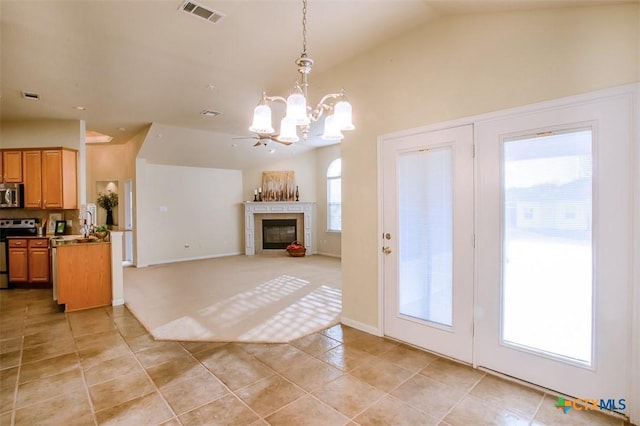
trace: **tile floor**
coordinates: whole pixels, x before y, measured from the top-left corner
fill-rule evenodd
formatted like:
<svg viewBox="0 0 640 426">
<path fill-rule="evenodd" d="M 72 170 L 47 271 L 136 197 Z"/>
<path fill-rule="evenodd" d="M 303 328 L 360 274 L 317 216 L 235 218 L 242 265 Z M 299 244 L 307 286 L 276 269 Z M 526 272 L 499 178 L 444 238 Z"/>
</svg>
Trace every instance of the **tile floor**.
<svg viewBox="0 0 640 426">
<path fill-rule="evenodd" d="M 125 307 L 110 307 L 65 314 L 51 300 L 51 292 L 46 290 L 9 290 L 0 292 L 0 425 L 88 425 L 101 424 L 150 425 L 412 425 L 624 425 L 623 421 L 599 413 L 570 411 L 566 415 L 554 407 L 556 400 L 553 396 L 512 383 L 416 349 L 339 325 L 286 344 L 239 344 L 155 341 Z"/>
</svg>

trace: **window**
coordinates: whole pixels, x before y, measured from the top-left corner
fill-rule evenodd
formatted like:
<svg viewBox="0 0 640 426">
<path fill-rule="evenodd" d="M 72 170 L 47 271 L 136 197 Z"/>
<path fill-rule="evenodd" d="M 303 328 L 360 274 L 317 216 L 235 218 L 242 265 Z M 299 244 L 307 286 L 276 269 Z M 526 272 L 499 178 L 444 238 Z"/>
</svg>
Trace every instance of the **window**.
<svg viewBox="0 0 640 426">
<path fill-rule="evenodd" d="M 337 159 L 330 163 L 327 172 L 327 227 L 328 231 L 341 232 L 341 159 Z"/>
</svg>

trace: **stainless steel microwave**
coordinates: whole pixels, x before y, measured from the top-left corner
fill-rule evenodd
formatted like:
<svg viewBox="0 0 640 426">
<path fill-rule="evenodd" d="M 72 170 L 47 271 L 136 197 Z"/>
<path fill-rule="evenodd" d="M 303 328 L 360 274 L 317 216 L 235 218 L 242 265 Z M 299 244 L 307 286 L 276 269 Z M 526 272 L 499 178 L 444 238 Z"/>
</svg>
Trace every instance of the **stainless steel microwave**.
<svg viewBox="0 0 640 426">
<path fill-rule="evenodd" d="M 5 183 L 0 183 L 0 208 L 19 208 L 23 207 L 23 184 Z"/>
</svg>

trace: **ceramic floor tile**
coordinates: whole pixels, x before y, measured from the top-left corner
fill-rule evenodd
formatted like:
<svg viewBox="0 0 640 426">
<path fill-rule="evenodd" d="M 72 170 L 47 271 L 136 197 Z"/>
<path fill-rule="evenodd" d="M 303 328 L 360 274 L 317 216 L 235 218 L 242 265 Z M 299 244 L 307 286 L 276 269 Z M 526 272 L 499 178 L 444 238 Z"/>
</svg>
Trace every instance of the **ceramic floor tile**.
<svg viewBox="0 0 640 426">
<path fill-rule="evenodd" d="M 471 390 L 470 394 L 484 401 L 486 405 L 504 407 L 521 416 L 531 419 L 535 413 L 543 399 L 544 393 L 491 375 L 487 375 Z"/>
<path fill-rule="evenodd" d="M 222 382 L 203 368 L 201 372 L 171 383 L 161 388 L 161 392 L 169 404 L 176 414 L 181 414 L 200 406 L 222 397 L 229 393 L 229 392 Z"/>
<path fill-rule="evenodd" d="M 86 381 L 89 386 L 104 382 L 123 375 L 135 372 L 142 372 L 143 370 L 137 361 L 133 354 L 127 353 L 123 355 L 115 358 L 102 361 L 84 370 L 85 378 Z"/>
<path fill-rule="evenodd" d="M 349 372 L 349 374 L 385 392 L 389 392 L 411 377 L 414 373 L 388 361 L 383 360 L 378 358 L 374 358 L 368 363 Z"/>
<path fill-rule="evenodd" d="M 15 367 L 19 365 L 22 354 L 20 350 L 16 350 L 0 354 L 0 370 L 2 370 Z"/>
<path fill-rule="evenodd" d="M 162 423 L 174 417 L 172 412 L 157 392 L 153 392 L 144 396 L 128 401 L 124 403 L 95 413 L 96 420 L 99 425 L 150 425 Z"/>
<path fill-rule="evenodd" d="M 97 411 L 103 410 L 143 396 L 149 394 L 155 390 L 152 383 L 144 372 L 140 371 L 136 371 L 90 387 L 89 389 L 94 408 Z"/>
<path fill-rule="evenodd" d="M 290 344 L 300 349 L 313 356 L 318 356 L 340 345 L 339 341 L 332 339 L 320 333 L 316 333 L 294 340 Z"/>
<path fill-rule="evenodd" d="M 304 395 L 305 391 L 278 375 L 274 375 L 261 380 L 251 385 L 238 390 L 236 393 L 248 406 L 261 416 L 266 416 Z"/>
<path fill-rule="evenodd" d="M 398 343 L 385 338 L 358 331 L 346 331 L 346 328 L 343 332 L 343 337 L 344 343 L 352 347 L 371 354 L 374 355 L 379 355 L 388 351 L 398 345 Z"/>
<path fill-rule="evenodd" d="M 429 426 L 434 426 L 439 424 L 437 419 L 421 411 L 411 407 L 402 402 L 390 396 L 387 396 L 354 419 L 357 424 L 364 425 L 397 425 L 416 426 L 420 425 Z"/>
<path fill-rule="evenodd" d="M 133 336 L 129 335 L 125 335 L 124 338 L 126 342 L 129 346 L 133 352 L 137 352 L 148 349 L 164 345 L 166 342 L 162 341 L 158 341 L 153 338 L 150 334 L 145 332 L 145 333 L 138 335 Z"/>
<path fill-rule="evenodd" d="M 469 425 L 484 426 L 526 426 L 530 424 L 530 420 L 525 418 L 520 417 L 506 409 L 509 406 L 495 405 L 489 405 L 474 396 L 468 395 L 443 419 L 451 426 L 465 426 Z"/>
<path fill-rule="evenodd" d="M 15 396 L 15 391 L 17 384 L 18 374 L 19 368 L 17 367 L 1 370 L 0 371 L 0 413 L 12 409 L 13 407 Z"/>
<path fill-rule="evenodd" d="M 410 379 L 395 390 L 391 394 L 398 399 L 436 418 L 441 418 L 456 404 L 463 398 L 466 393 L 461 387 L 449 384 L 442 383 L 425 376 L 418 374 Z"/>
<path fill-rule="evenodd" d="M 413 372 L 419 371 L 438 358 L 438 356 L 412 347 L 404 344 L 400 344 L 379 356 L 380 358 L 391 362 L 397 365 Z"/>
<path fill-rule="evenodd" d="M 19 337 L 10 338 L 6 339 L 0 341 L 0 354 L 6 353 L 18 350 L 22 347 L 23 337 L 19 336 Z"/>
<path fill-rule="evenodd" d="M 240 401 L 234 395 L 227 395 L 203 406 L 179 416 L 180 421 L 184 426 L 197 425 L 245 425 L 259 420 L 258 416 L 250 410 Z"/>
<path fill-rule="evenodd" d="M 105 361 L 127 355 L 131 353 L 129 348 L 121 337 L 114 339 L 97 340 L 94 345 L 78 351 L 82 367 L 88 369 Z"/>
<path fill-rule="evenodd" d="M 385 395 L 384 392 L 357 379 L 351 376 L 345 375 L 325 385 L 321 388 L 312 393 L 314 396 L 350 418 L 363 411 Z"/>
<path fill-rule="evenodd" d="M 345 372 L 348 372 L 354 369 L 362 366 L 374 359 L 374 356 L 355 348 L 353 348 L 347 345 L 340 345 L 316 357 L 321 360 Z"/>
<path fill-rule="evenodd" d="M 73 344 L 73 339 L 68 338 L 66 339 L 55 340 L 29 347 L 23 349 L 22 362 L 26 363 L 38 361 L 69 353 L 75 351 Z"/>
<path fill-rule="evenodd" d="M 445 383 L 451 384 L 467 390 L 471 389 L 481 378 L 485 376 L 485 373 L 474 369 L 469 366 L 446 359 L 442 358 L 438 358 L 426 366 L 420 373 L 435 380 Z"/>
<path fill-rule="evenodd" d="M 342 375 L 342 371 L 319 360 L 313 358 L 299 363 L 280 373 L 295 384 L 308 391 L 312 391 L 321 387 L 325 384 L 334 380 Z"/>
<path fill-rule="evenodd" d="M 71 371 L 80 368 L 80 366 L 77 354 L 78 353 L 73 352 L 66 354 L 57 356 L 47 359 L 30 363 L 23 363 L 21 367 L 19 382 L 22 383 L 43 378 L 49 376 Z"/>
<path fill-rule="evenodd" d="M 188 351 L 193 354 L 214 349 L 224 345 L 227 343 L 219 342 L 180 342 L 184 348 Z"/>
<path fill-rule="evenodd" d="M 63 340 L 67 342 L 73 339 L 70 329 L 67 327 L 59 327 L 55 329 L 45 329 L 41 331 L 31 334 L 25 335 L 24 340 L 24 347 L 27 348 L 47 343 L 56 341 Z"/>
<path fill-rule="evenodd" d="M 53 398 L 57 398 L 63 395 L 84 387 L 81 373 L 79 369 L 74 370 L 28 382 L 19 385 L 17 397 L 17 407 L 21 408 Z"/>
<path fill-rule="evenodd" d="M 86 392 L 84 388 L 79 388 L 69 393 L 60 395 L 21 409 L 16 410 L 15 425 L 49 425 L 54 426 L 65 425 L 76 425 L 80 426 L 89 425 L 94 423 L 93 416 Z"/>
<path fill-rule="evenodd" d="M 174 359 L 173 359 L 165 363 L 154 366 L 147 369 L 147 372 L 157 387 L 161 388 L 176 382 L 187 380 L 194 376 L 204 373 L 209 374 L 208 370 L 193 358 L 186 356 Z"/>
<path fill-rule="evenodd" d="M 278 372 L 286 371 L 296 365 L 313 358 L 312 356 L 297 348 L 286 344 L 280 344 L 276 345 L 271 345 L 258 351 L 254 356 L 261 361 Z"/>
<path fill-rule="evenodd" d="M 136 356 L 140 362 L 146 369 L 169 361 L 173 359 L 186 359 L 190 357 L 187 351 L 179 344 L 175 342 L 164 342 L 164 344 L 160 346 L 155 346 L 149 349 L 137 352 Z"/>
<path fill-rule="evenodd" d="M 259 361 L 254 357 L 235 345 L 230 344 L 197 354 L 197 356 L 205 366 L 231 389 L 235 390 L 253 383 L 274 373 L 271 369 Z"/>
<path fill-rule="evenodd" d="M 293 425 L 300 426 L 324 426 L 345 425 L 349 423 L 349 419 L 332 408 L 310 396 L 304 396 L 264 419 L 271 425 L 276 426 L 289 426 Z"/>
</svg>

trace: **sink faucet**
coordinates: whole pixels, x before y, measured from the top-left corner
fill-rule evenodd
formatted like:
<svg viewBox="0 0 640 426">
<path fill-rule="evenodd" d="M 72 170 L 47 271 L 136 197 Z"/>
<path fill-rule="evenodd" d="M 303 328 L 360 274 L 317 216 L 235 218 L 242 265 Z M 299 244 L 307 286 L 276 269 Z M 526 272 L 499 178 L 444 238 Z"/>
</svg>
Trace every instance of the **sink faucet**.
<svg viewBox="0 0 640 426">
<path fill-rule="evenodd" d="M 92 231 L 93 227 L 93 217 L 91 211 L 87 210 L 80 213 L 79 218 L 80 219 L 83 219 L 83 221 L 82 228 L 81 226 L 83 238 L 88 238 Z M 87 222 L 86 216 L 84 219 L 83 216 L 85 216 L 88 215 L 89 217 L 89 222 Z"/>
</svg>

